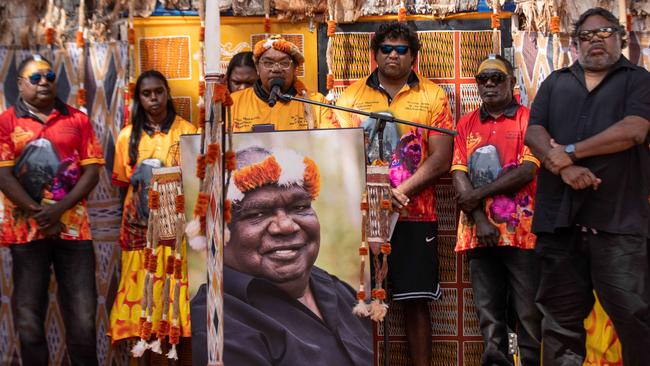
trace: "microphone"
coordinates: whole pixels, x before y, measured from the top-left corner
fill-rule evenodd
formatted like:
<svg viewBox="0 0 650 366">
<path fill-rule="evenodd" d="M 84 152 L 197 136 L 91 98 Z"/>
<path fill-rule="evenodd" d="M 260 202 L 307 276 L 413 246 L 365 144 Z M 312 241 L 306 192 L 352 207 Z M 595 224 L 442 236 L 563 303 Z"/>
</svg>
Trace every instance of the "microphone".
<svg viewBox="0 0 650 366">
<path fill-rule="evenodd" d="M 270 107 L 274 107 L 274 106 L 277 102 L 278 99 L 282 99 L 281 95 L 282 93 L 282 89 L 281 89 L 284 84 L 284 79 L 280 78 L 274 78 L 270 80 L 270 92 L 269 97 L 267 102 Z"/>
</svg>

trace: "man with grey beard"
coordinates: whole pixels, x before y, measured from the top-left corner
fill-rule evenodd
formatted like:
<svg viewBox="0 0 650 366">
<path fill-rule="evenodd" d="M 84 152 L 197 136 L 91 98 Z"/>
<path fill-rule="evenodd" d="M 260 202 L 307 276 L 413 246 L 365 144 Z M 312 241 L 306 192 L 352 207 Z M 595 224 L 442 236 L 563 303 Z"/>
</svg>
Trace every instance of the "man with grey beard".
<svg viewBox="0 0 650 366">
<path fill-rule="evenodd" d="M 538 179 L 533 230 L 538 236 L 536 249 L 541 254 L 542 266 L 541 280 L 536 301 L 544 316 L 542 327 L 544 365 L 582 365 L 585 357 L 585 331 L 583 322 L 594 305 L 593 289 L 613 322 L 622 344 L 623 361 L 626 366 L 650 365 L 650 278 L 648 264 L 650 165 L 648 132 L 650 128 L 650 73 L 627 60 L 621 53 L 627 42 L 625 30 L 614 15 L 602 8 L 593 8 L 582 14 L 576 23 L 572 36 L 572 43 L 579 55 L 578 62 L 552 73 L 541 86 L 532 107 L 526 143 L 543 165 Z"/>
</svg>

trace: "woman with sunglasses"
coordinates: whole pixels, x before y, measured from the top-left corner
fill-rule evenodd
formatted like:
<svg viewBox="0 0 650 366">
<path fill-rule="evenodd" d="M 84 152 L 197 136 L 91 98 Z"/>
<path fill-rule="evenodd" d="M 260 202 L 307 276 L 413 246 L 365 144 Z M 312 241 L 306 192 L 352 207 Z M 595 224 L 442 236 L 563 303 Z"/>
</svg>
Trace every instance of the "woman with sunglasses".
<svg viewBox="0 0 650 366">
<path fill-rule="evenodd" d="M 305 104 L 300 102 L 283 100 L 281 94 L 289 94 L 297 97 L 314 100 L 322 103 L 326 102 L 325 97 L 316 92 L 307 91 L 304 84 L 298 79 L 296 74 L 304 61 L 304 57 L 297 45 L 277 36 L 273 36 L 268 39 L 260 41 L 254 46 L 253 57 L 259 78 L 252 87 L 233 94 L 232 118 L 235 131 L 239 132 L 263 129 L 289 130 L 336 127 L 339 125 L 330 109 Z"/>
<path fill-rule="evenodd" d="M 13 296 L 16 303 L 15 321 L 21 345 L 22 361 L 23 365 L 47 365 L 49 357 L 44 325 L 46 320 L 47 294 L 52 265 L 56 275 L 66 333 L 67 348 L 72 365 L 97 365 L 95 318 L 96 311 L 95 257 L 86 204 L 86 199 L 98 181 L 100 166 L 104 164 L 103 154 L 88 117 L 80 111 L 66 104 L 56 97 L 56 76 L 49 61 L 36 54 L 25 59 L 18 67 L 17 83 L 19 95 L 15 105 L 0 115 L 0 189 L 4 194 L 4 215 L 1 220 L 0 244 L 9 245 L 13 260 Z"/>
<path fill-rule="evenodd" d="M 116 143 L 112 182 L 121 189 L 123 200 L 123 210 L 119 241 L 122 249 L 122 269 L 118 291 L 110 316 L 110 326 L 108 333 L 113 342 L 140 337 L 141 300 L 144 293 L 144 271 L 142 267 L 149 214 L 148 201 L 148 190 L 153 168 L 180 166 L 180 154 L 179 143 L 181 135 L 196 133 L 196 127 L 176 114 L 167 80 L 161 73 L 155 70 L 150 70 L 142 73 L 138 78 L 135 85 L 132 123 L 122 129 Z M 189 304 L 187 289 L 187 273 L 185 269 L 181 286 L 180 309 L 181 343 L 178 357 L 191 357 L 183 351 L 186 340 L 190 335 Z M 160 297 L 162 281 L 156 281 L 154 285 L 154 302 L 157 309 L 162 309 L 162 301 Z M 145 354 L 145 359 L 158 360 L 166 360 L 166 350 L 163 346 L 162 355 L 150 353 Z M 161 313 L 157 312 L 152 320 L 154 332 L 158 329 Z M 169 256 L 170 247 L 163 247 L 164 253 L 157 255 L 160 262 Z M 163 265 L 159 263 L 157 276 L 164 276 Z M 185 261 L 185 254 L 183 250 L 180 257 Z M 171 320 L 171 312 L 167 318 Z"/>
</svg>

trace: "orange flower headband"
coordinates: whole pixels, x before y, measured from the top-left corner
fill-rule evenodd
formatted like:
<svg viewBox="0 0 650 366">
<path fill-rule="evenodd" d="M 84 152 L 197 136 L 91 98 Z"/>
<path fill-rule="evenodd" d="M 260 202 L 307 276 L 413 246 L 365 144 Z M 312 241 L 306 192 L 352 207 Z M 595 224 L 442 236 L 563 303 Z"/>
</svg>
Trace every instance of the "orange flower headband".
<svg viewBox="0 0 650 366">
<path fill-rule="evenodd" d="M 264 52 L 272 48 L 279 51 L 287 54 L 292 57 L 292 58 L 298 67 L 304 63 L 304 57 L 297 45 L 284 39 L 279 35 L 273 35 L 266 39 L 256 43 L 253 50 L 253 58 L 256 64 Z"/>
<path fill-rule="evenodd" d="M 317 165 L 310 157 L 303 157 L 291 150 L 283 149 L 275 149 L 265 159 L 257 163 L 242 167 L 234 171 L 232 177 L 228 191 L 227 198 L 235 202 L 242 201 L 246 193 L 268 184 L 277 185 L 283 187 L 287 187 L 294 185 L 302 186 L 310 195 L 313 200 L 318 196 L 320 189 L 320 173 Z"/>
</svg>

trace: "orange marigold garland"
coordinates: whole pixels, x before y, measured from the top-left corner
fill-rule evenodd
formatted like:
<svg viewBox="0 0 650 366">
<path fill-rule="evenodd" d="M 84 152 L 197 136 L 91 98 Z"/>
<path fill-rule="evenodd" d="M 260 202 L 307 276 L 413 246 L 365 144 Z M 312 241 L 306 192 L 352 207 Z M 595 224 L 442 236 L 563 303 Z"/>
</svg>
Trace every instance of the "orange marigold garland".
<svg viewBox="0 0 650 366">
<path fill-rule="evenodd" d="M 231 150 L 230 150 L 226 152 L 225 157 L 225 164 L 226 170 L 233 172 L 236 168 L 236 157 L 235 153 Z"/>
<path fill-rule="evenodd" d="M 334 76 L 332 73 L 328 73 L 327 76 L 326 82 L 326 86 L 327 90 L 329 90 L 333 89 L 334 85 Z"/>
<path fill-rule="evenodd" d="M 403 23 L 407 22 L 406 21 L 407 10 L 405 6 L 404 1 L 400 1 L 400 3 L 397 14 L 397 18 L 398 22 Z"/>
<path fill-rule="evenodd" d="M 336 30 L 336 21 L 332 19 L 329 19 L 327 23 L 327 36 L 330 37 L 334 35 Z"/>
<path fill-rule="evenodd" d="M 560 17 L 558 16 L 553 16 L 551 17 L 550 26 L 550 30 L 552 34 L 559 34 L 560 32 Z"/>
<path fill-rule="evenodd" d="M 226 223 L 230 223 L 232 218 L 232 204 L 231 200 L 227 199 L 223 201 L 224 220 Z"/>
<path fill-rule="evenodd" d="M 55 44 L 54 43 L 55 31 L 53 27 L 47 27 L 45 30 L 45 38 L 46 44 L 51 45 Z"/>
<path fill-rule="evenodd" d="M 320 189 L 320 173 L 318 167 L 314 161 L 308 157 L 304 157 L 305 170 L 303 176 L 304 187 L 310 195 L 312 199 L 316 199 L 319 193 Z"/>
<path fill-rule="evenodd" d="M 275 157 L 271 155 L 266 158 L 261 162 L 244 167 L 236 171 L 233 175 L 234 185 L 242 192 L 246 192 L 254 189 L 266 184 L 278 182 L 282 170 Z"/>
<path fill-rule="evenodd" d="M 268 34 L 271 33 L 271 24 L 269 14 L 265 15 L 263 27 L 264 31 L 264 33 Z"/>
<path fill-rule="evenodd" d="M 496 29 L 494 28 L 499 28 L 501 24 L 500 21 L 500 13 L 498 12 L 491 14 L 491 28 Z"/>
<path fill-rule="evenodd" d="M 87 102 L 86 97 L 87 97 L 87 93 L 86 89 L 82 88 L 80 88 L 77 92 L 77 105 L 80 107 L 85 107 Z"/>
<path fill-rule="evenodd" d="M 196 176 L 201 180 L 205 178 L 206 170 L 206 160 L 205 155 L 199 155 L 197 156 L 196 167 Z"/>
<path fill-rule="evenodd" d="M 77 31 L 76 34 L 76 46 L 79 48 L 84 48 L 85 44 L 84 36 L 82 31 Z"/>
<path fill-rule="evenodd" d="M 212 165 L 216 163 L 221 157 L 221 148 L 219 143 L 208 144 L 206 155 L 206 164 L 208 165 Z"/>
</svg>

